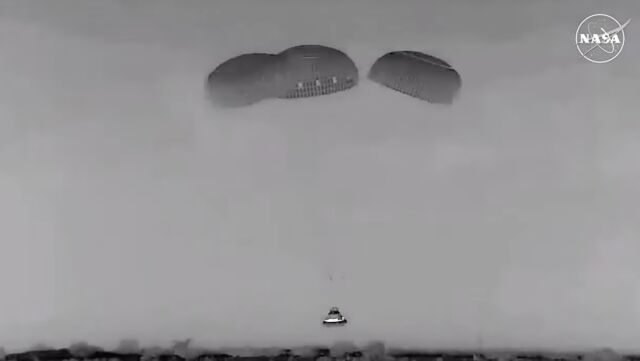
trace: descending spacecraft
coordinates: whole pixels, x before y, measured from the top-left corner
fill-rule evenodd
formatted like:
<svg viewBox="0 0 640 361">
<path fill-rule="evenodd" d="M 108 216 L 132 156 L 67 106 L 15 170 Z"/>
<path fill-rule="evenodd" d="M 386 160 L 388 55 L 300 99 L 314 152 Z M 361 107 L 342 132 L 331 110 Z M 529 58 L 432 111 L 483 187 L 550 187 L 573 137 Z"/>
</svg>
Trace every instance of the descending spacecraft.
<svg viewBox="0 0 640 361">
<path fill-rule="evenodd" d="M 332 307 L 323 321 L 323 325 L 328 326 L 343 326 L 347 323 L 347 319 L 342 315 L 338 308 L 339 307 Z"/>
</svg>

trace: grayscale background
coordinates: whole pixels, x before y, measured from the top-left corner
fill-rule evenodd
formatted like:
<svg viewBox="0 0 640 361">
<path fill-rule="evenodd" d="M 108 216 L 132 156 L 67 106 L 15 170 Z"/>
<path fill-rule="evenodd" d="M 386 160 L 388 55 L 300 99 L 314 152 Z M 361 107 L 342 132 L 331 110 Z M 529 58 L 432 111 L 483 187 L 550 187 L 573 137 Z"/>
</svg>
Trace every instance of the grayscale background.
<svg viewBox="0 0 640 361">
<path fill-rule="evenodd" d="M 129 336 L 153 344 L 191 336 L 199 345 L 282 345 L 376 339 L 400 346 L 488 347 L 597 347 L 636 348 L 640 339 L 640 174 L 639 147 L 640 1 L 532 0 L 212 0 L 0 0 L 0 341 L 8 349 L 42 342 L 60 346 L 79 339 L 107 346 Z M 203 89 L 206 76 L 220 62 L 245 52 L 278 52 L 297 44 L 321 44 L 344 50 L 360 67 L 360 85 L 336 95 L 296 100 L 270 100 L 242 109 L 218 109 L 210 104 Z M 454 106 L 435 106 L 383 88 L 363 77 L 376 59 L 386 52 L 405 49 L 423 51 L 449 61 L 463 76 L 462 92 Z M 629 23 L 623 53 L 610 64 L 592 64 L 581 58 L 574 43 L 575 29 L 586 16 L 601 11 Z M 338 305 L 351 322 L 346 328 L 326 330 L 319 323 L 332 305 Z"/>
</svg>

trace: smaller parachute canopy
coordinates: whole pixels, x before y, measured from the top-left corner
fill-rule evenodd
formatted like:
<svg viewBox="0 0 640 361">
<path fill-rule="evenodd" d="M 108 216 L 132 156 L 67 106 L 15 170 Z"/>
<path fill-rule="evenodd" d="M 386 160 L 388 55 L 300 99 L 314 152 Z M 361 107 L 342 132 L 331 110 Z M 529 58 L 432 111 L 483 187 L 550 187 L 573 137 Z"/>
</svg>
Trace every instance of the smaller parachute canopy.
<svg viewBox="0 0 640 361">
<path fill-rule="evenodd" d="M 415 51 L 394 51 L 384 55 L 375 62 L 369 72 L 368 78 L 377 83 L 415 98 L 427 101 L 431 103 L 452 104 L 461 86 L 461 78 L 457 71 L 447 62 L 433 56 Z"/>
<path fill-rule="evenodd" d="M 256 53 L 244 54 L 230 59 L 222 63 L 211 72 L 207 80 L 207 87 L 212 98 L 215 103 L 226 107 L 236 107 L 249 105 L 264 99 L 278 96 L 277 92 L 274 88 L 275 78 L 278 66 L 278 57 L 272 54 Z"/>
</svg>

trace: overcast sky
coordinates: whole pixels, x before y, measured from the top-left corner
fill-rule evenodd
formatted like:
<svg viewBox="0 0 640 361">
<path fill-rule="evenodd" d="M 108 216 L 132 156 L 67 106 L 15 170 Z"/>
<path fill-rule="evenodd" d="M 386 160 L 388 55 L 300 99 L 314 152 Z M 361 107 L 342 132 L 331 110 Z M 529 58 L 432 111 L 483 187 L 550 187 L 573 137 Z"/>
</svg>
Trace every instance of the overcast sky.
<svg viewBox="0 0 640 361">
<path fill-rule="evenodd" d="M 80 339 L 106 346 L 130 336 L 149 344 L 190 337 L 202 345 L 294 345 L 299 343 L 378 339 L 400 346 L 478 346 L 545 347 L 637 347 L 640 337 L 640 125 L 639 121 L 640 1 L 530 0 L 349 0 L 0 0 L 0 343 L 11 349 L 43 342 L 56 346 Z M 297 44 L 322 44 L 348 52 L 361 71 L 360 86 L 342 93 L 310 99 L 266 101 L 244 109 L 216 110 L 203 93 L 205 76 L 220 62 L 245 52 L 277 52 Z M 453 106 L 435 106 L 404 96 L 363 78 L 376 57 L 393 50 L 419 50 L 444 58 L 462 74 L 462 94 Z M 603 12 L 630 21 L 623 53 L 610 64 L 592 64 L 581 58 L 574 44 L 575 29 L 587 15 Z M 334 304 L 351 320 L 345 329 L 322 329 L 319 321 Z"/>
</svg>

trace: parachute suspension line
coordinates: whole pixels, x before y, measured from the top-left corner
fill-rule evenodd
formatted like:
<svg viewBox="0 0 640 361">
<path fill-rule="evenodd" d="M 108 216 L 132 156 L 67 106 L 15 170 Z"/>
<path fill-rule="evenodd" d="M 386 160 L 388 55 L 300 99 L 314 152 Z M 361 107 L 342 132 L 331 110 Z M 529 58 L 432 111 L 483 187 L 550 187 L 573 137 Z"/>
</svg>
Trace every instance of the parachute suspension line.
<svg viewBox="0 0 640 361">
<path fill-rule="evenodd" d="M 331 298 L 334 299 L 337 297 L 338 290 L 336 282 L 335 261 L 335 257 L 334 253 L 330 250 L 328 258 L 326 259 L 327 271 L 327 278 L 328 286 Z M 329 241 L 332 246 L 327 248 L 333 248 L 333 242 Z"/>
<path fill-rule="evenodd" d="M 333 233 L 330 229 L 331 223 L 327 213 L 316 207 L 313 202 L 309 202 L 310 206 L 308 213 L 312 234 L 313 248 L 318 252 L 315 256 L 319 269 L 321 279 L 319 285 L 331 307 L 335 302 L 339 295 L 339 290 L 337 282 L 338 278 L 337 269 L 337 262 L 339 251 L 336 247 L 336 241 Z"/>
</svg>

